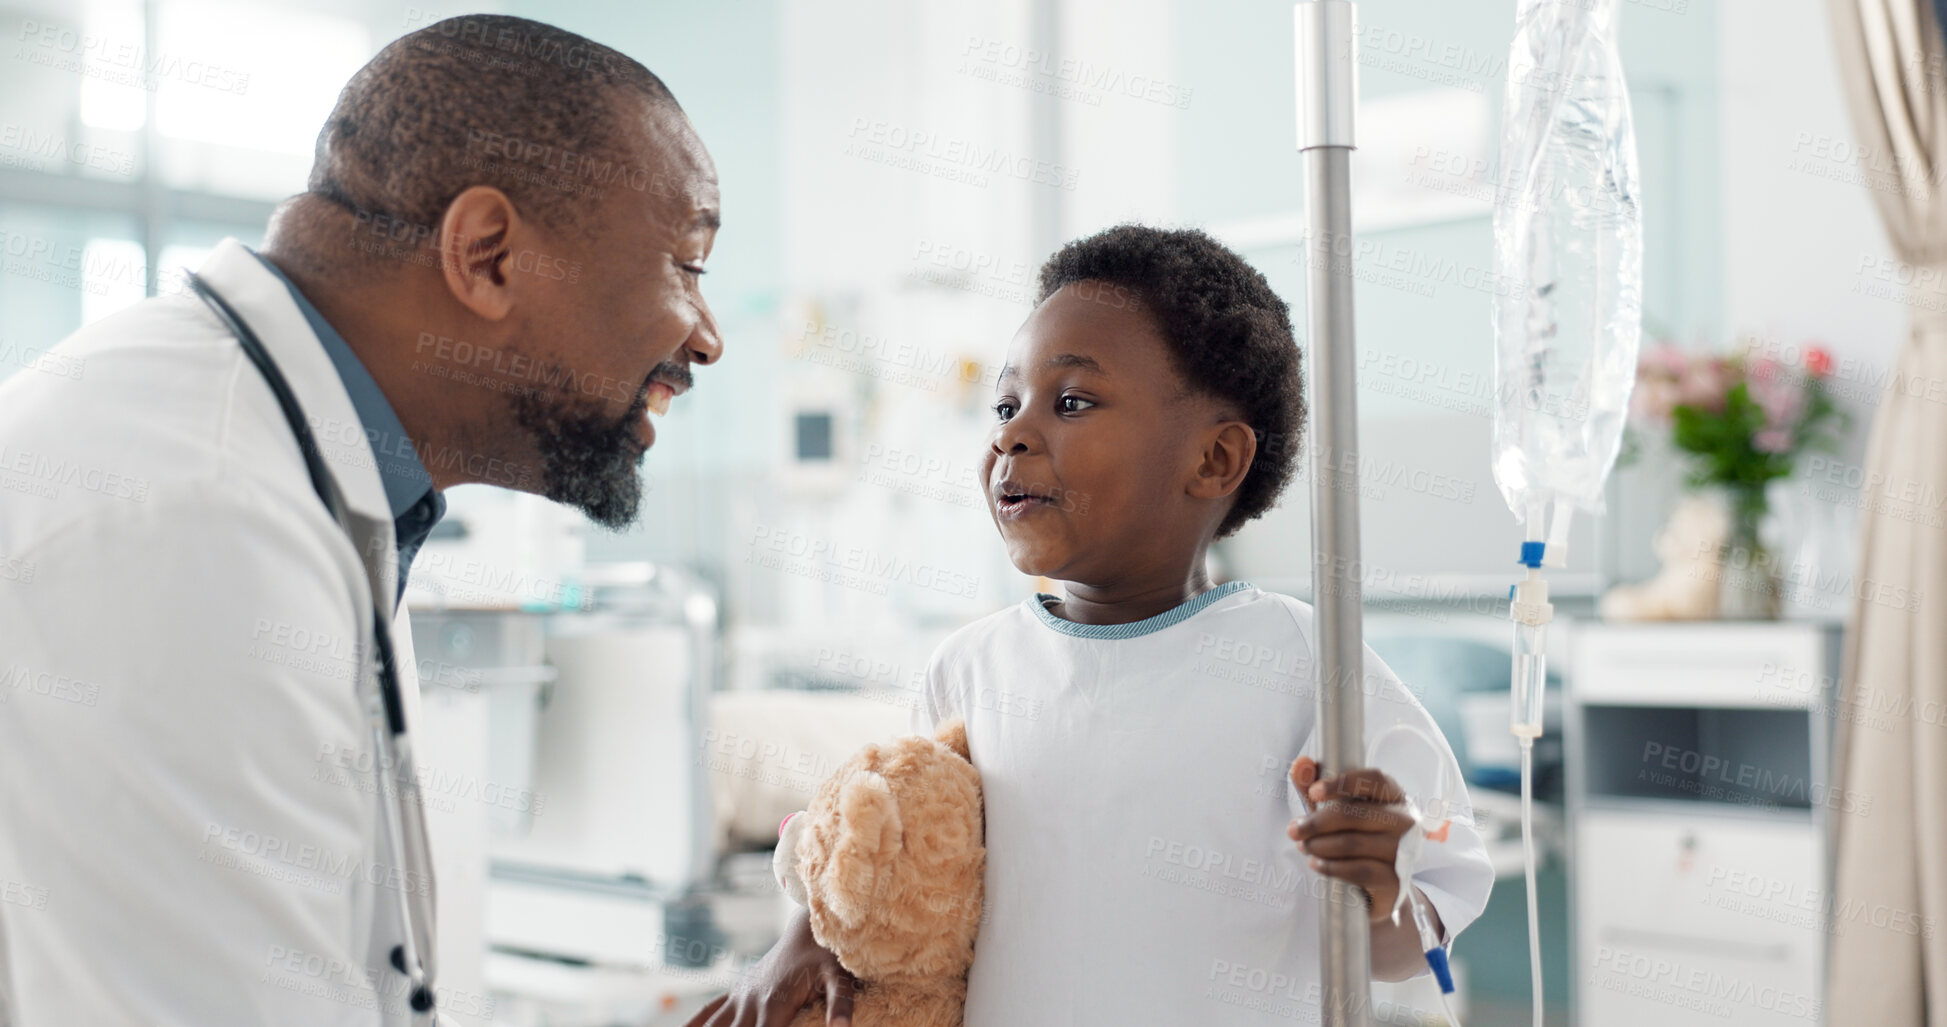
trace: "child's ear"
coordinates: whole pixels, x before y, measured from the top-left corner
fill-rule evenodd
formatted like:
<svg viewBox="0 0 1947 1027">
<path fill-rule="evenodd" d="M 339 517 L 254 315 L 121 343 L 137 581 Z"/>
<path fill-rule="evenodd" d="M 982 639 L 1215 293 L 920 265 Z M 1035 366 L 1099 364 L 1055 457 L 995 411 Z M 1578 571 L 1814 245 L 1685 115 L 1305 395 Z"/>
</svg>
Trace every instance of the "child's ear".
<svg viewBox="0 0 1947 1027">
<path fill-rule="evenodd" d="M 1213 426 L 1206 433 L 1200 461 L 1189 486 L 1191 496 L 1202 499 L 1218 499 L 1231 495 L 1241 485 L 1251 466 L 1257 451 L 1256 432 L 1244 421 L 1225 421 Z"/>
</svg>

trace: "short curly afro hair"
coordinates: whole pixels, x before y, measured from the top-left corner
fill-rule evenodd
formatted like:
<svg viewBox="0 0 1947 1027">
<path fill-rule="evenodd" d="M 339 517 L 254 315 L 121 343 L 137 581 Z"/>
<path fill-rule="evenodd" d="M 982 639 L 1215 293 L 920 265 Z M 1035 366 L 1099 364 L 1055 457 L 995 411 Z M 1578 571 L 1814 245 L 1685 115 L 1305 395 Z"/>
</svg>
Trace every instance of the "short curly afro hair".
<svg viewBox="0 0 1947 1027">
<path fill-rule="evenodd" d="M 665 83 L 636 60 L 575 33 L 537 21 L 505 15 L 473 14 L 444 19 L 394 40 L 350 78 L 318 137 L 307 191 L 430 235 L 454 197 L 472 185 L 500 188 L 530 216 L 551 228 L 584 232 L 600 226 L 594 194 L 608 188 L 655 189 L 661 181 L 630 148 L 623 118 L 627 97 L 680 109 Z"/>
<path fill-rule="evenodd" d="M 1040 268 L 1038 304 L 1071 283 L 1090 281 L 1116 285 L 1134 294 L 1153 317 L 1169 345 L 1173 366 L 1189 390 L 1233 405 L 1257 435 L 1257 454 L 1216 534 L 1221 539 L 1272 508 L 1293 476 L 1306 416 L 1300 360 L 1287 304 L 1274 292 L 1263 275 L 1233 251 L 1202 231 L 1123 224 L 1066 244 Z"/>
</svg>

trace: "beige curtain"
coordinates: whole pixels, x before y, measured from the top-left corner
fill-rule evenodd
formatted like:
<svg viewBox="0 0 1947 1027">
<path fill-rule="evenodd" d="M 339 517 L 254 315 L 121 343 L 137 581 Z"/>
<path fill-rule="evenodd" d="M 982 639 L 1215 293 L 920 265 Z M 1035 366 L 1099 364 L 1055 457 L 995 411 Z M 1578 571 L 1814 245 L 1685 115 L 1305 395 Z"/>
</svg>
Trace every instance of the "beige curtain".
<svg viewBox="0 0 1947 1027">
<path fill-rule="evenodd" d="M 1947 1027 L 1947 532 L 1931 499 L 1947 492 L 1947 313 L 1914 306 L 1908 333 L 1872 424 L 1867 456 L 1868 481 L 1862 507 L 1861 555 L 1843 676 L 1845 697 L 1835 750 L 1836 783 L 1854 798 L 1853 812 L 1827 808 L 1835 827 L 1834 933 L 1831 938 L 1825 1023 L 1847 1027 Z M 1899 259 L 1947 274 L 1947 70 L 1933 6 L 1926 0 L 1829 0 L 1835 44 L 1862 156 L 1854 166 L 1875 202 Z"/>
</svg>

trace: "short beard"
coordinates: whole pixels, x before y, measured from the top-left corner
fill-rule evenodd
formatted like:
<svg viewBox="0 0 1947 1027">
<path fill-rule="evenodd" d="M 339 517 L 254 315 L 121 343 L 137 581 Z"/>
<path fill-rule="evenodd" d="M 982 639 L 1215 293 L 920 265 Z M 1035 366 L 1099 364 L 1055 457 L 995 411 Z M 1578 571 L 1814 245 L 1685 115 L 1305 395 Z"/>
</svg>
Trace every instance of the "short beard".
<svg viewBox="0 0 1947 1027">
<path fill-rule="evenodd" d="M 514 393 L 513 415 L 542 457 L 543 497 L 577 508 L 598 525 L 618 533 L 635 524 L 643 487 L 638 470 L 646 451 L 641 445 L 637 425 L 647 412 L 649 384 L 646 380 L 619 421 L 611 418 L 600 401 L 567 394 L 530 390 Z"/>
</svg>

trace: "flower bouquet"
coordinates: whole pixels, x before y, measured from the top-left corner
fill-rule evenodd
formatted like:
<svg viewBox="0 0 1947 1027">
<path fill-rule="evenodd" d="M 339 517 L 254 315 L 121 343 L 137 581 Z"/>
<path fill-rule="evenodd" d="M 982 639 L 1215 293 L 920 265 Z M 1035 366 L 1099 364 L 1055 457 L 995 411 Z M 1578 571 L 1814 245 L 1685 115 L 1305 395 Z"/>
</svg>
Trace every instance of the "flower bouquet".
<svg viewBox="0 0 1947 1027">
<path fill-rule="evenodd" d="M 1650 346 L 1640 358 L 1631 403 L 1631 442 L 1626 459 L 1637 454 L 1641 434 L 1667 432 L 1671 444 L 1690 459 L 1686 483 L 1693 490 L 1717 490 L 1722 496 L 1729 523 L 1720 594 L 1720 616 L 1777 616 L 1777 591 L 1760 531 L 1768 511 L 1767 486 L 1792 474 L 1801 452 L 1835 450 L 1847 418 L 1832 400 L 1826 384 L 1833 365 L 1829 351 L 1815 344 L 1802 347 L 1803 361 L 1793 364 L 1765 354 L 1755 345 L 1738 355 L 1687 353 L 1666 342 Z M 1745 581 L 1755 572 L 1763 581 Z"/>
</svg>

